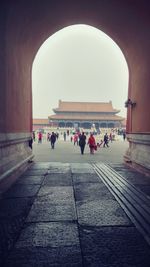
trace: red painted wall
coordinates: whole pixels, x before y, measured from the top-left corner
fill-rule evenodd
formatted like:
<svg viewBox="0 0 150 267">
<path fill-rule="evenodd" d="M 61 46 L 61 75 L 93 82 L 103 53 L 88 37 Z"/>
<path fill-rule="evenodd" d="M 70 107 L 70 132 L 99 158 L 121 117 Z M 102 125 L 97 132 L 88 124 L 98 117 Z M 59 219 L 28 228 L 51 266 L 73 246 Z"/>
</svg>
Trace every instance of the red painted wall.
<svg viewBox="0 0 150 267">
<path fill-rule="evenodd" d="M 3 89 L 3 95 L 1 99 L 2 104 L 0 109 L 2 116 L 0 122 L 0 126 L 3 132 L 9 133 L 12 132 L 29 132 L 32 128 L 32 108 L 31 85 L 32 63 L 39 48 L 46 39 L 51 35 L 64 27 L 75 24 L 87 24 L 98 28 L 110 36 L 121 48 L 126 58 L 129 68 L 129 97 L 137 103 L 130 117 L 128 112 L 127 128 L 129 132 L 139 133 L 142 132 L 150 132 L 149 107 L 150 90 L 149 89 L 150 37 L 150 33 L 149 28 L 150 24 L 149 13 L 149 3 L 146 1 L 130 1 L 129 0 L 123 1 L 118 0 L 104 1 L 99 0 L 91 1 L 59 1 L 39 0 L 21 1 L 17 0 L 9 1 L 3 1 L 5 10 L 1 19 L 2 36 L 2 41 L 0 47 L 6 53 L 1 56 L 2 60 L 0 64 L 3 72 L 1 78 L 1 82 Z M 4 68 L 2 65 L 5 60 Z"/>
</svg>

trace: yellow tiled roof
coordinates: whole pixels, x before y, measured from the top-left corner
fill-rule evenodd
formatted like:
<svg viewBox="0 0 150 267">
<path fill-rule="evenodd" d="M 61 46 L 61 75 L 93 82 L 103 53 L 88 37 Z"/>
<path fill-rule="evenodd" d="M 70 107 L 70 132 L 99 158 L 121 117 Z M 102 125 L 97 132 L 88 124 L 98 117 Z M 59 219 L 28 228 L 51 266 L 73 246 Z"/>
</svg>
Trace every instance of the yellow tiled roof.
<svg viewBox="0 0 150 267">
<path fill-rule="evenodd" d="M 67 113 L 69 114 L 57 114 L 49 116 L 49 119 L 54 120 L 85 120 L 83 121 L 88 120 L 86 121 L 93 120 L 109 120 L 109 121 L 111 120 L 120 121 L 124 120 L 124 118 L 120 116 L 114 115 L 92 115 L 94 114 L 89 115 L 79 114 L 80 115 L 75 114 L 71 114 Z"/>
<path fill-rule="evenodd" d="M 117 113 L 120 111 L 113 108 L 111 100 L 110 102 L 71 102 L 63 101 L 59 100 L 59 106 L 60 107 L 53 109 L 55 113 L 65 111 L 72 112 L 70 111 L 83 112 L 110 112 Z"/>
</svg>

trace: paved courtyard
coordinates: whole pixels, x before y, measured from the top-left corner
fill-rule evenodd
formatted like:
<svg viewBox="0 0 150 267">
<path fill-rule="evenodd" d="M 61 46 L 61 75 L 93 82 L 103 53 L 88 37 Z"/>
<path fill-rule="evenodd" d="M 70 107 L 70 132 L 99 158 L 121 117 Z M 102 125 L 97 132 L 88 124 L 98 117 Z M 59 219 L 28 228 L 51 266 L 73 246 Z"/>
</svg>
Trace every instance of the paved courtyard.
<svg viewBox="0 0 150 267">
<path fill-rule="evenodd" d="M 80 147 L 76 145 L 74 146 L 73 141 L 71 144 L 69 136 L 66 142 L 62 140 L 62 138 L 57 141 L 54 150 L 50 148 L 50 143 L 45 140 L 44 140 L 42 144 L 38 144 L 36 140 L 33 145 L 33 152 L 35 155 L 35 161 L 38 162 L 45 162 L 49 161 L 54 162 L 61 162 L 65 163 L 80 162 L 86 163 L 87 162 L 98 162 L 100 161 L 110 163 L 110 162 L 115 163 L 123 163 L 123 156 L 128 147 L 128 143 L 127 141 L 123 141 L 122 136 L 121 136 L 116 139 L 118 140 L 109 144 L 109 148 L 105 148 L 101 147 L 96 151 L 94 155 L 90 155 L 89 148 L 88 144 L 85 147 L 85 154 L 83 155 L 80 154 Z"/>
</svg>

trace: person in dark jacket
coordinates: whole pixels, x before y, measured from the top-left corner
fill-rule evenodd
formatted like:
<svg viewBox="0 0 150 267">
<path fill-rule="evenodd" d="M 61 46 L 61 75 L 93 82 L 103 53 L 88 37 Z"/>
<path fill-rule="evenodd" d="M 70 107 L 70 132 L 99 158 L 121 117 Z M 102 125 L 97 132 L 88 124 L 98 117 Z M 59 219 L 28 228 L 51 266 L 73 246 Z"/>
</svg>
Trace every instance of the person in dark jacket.
<svg viewBox="0 0 150 267">
<path fill-rule="evenodd" d="M 84 153 L 85 146 L 86 142 L 86 136 L 83 131 L 82 133 L 79 137 L 79 144 L 81 151 L 82 156 Z"/>
<path fill-rule="evenodd" d="M 29 146 L 32 150 L 33 139 L 34 138 L 30 137 L 29 142 Z"/>
<path fill-rule="evenodd" d="M 104 148 L 106 144 L 107 147 L 109 147 L 108 144 L 109 140 L 107 132 L 104 136 L 104 142 L 103 146 Z"/>
<path fill-rule="evenodd" d="M 50 137 L 51 147 L 53 150 L 54 148 L 54 147 L 56 140 L 56 135 L 53 131 Z"/>
</svg>

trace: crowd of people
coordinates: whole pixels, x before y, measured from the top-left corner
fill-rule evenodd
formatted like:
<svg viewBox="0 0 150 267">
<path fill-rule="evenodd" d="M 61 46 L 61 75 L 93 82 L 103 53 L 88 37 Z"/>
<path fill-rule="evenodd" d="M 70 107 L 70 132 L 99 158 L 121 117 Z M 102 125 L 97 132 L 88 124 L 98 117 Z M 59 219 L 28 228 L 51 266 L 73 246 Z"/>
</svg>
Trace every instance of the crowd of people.
<svg viewBox="0 0 150 267">
<path fill-rule="evenodd" d="M 81 154 L 83 155 L 85 149 L 86 143 L 89 147 L 90 154 L 94 154 L 97 149 L 101 147 L 108 148 L 110 143 L 112 143 L 114 139 L 114 135 L 113 132 L 110 132 L 109 135 L 106 131 L 100 139 L 100 134 L 99 137 L 99 141 L 96 135 L 92 132 L 88 133 L 83 131 L 77 131 L 72 133 L 67 130 L 63 132 L 56 132 L 52 131 L 52 133 L 48 132 L 47 135 L 47 141 L 50 142 L 50 145 L 53 150 L 54 150 L 56 141 L 58 140 L 60 135 L 64 142 L 70 140 L 74 145 L 75 146 L 76 145 L 80 147 Z M 40 130 L 38 133 L 37 131 L 37 140 L 38 144 L 41 144 L 43 140 L 43 134 Z M 32 141 L 36 141 L 36 137 L 35 132 L 33 132 Z M 126 135 L 125 130 L 122 135 L 124 140 L 126 139 Z"/>
</svg>

